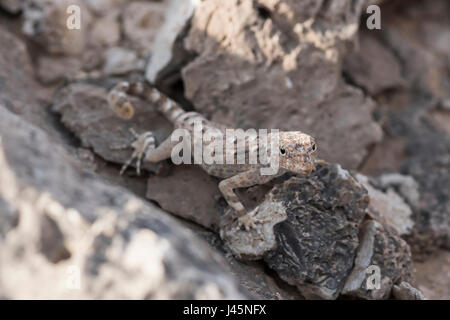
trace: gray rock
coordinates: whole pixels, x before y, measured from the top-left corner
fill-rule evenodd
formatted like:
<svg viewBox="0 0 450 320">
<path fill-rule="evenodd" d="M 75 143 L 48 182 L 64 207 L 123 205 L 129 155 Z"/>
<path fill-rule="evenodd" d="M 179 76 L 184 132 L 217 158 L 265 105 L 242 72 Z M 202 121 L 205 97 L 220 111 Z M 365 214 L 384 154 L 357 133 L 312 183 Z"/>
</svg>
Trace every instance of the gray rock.
<svg viewBox="0 0 450 320">
<path fill-rule="evenodd" d="M 222 224 L 221 236 L 234 253 L 246 257 L 251 253 L 248 248 L 253 250 L 253 258 L 263 258 L 270 267 L 286 282 L 297 287 L 302 296 L 311 299 L 336 299 L 352 269 L 359 242 L 358 238 L 359 226 L 365 214 L 369 199 L 366 190 L 345 170 L 338 165 L 323 164 L 310 176 L 293 177 L 281 184 L 277 184 L 266 197 L 265 201 L 259 205 L 259 211 L 255 216 L 256 228 L 248 232 L 239 229 L 233 224 Z M 274 215 L 275 210 L 280 214 Z"/>
<path fill-rule="evenodd" d="M 160 29 L 165 21 L 167 7 L 167 3 L 164 1 L 158 2 L 139 1 L 135 2 L 132 2 L 127 5 L 122 15 L 124 36 L 131 42 L 132 47 L 142 54 L 149 55 L 152 49 L 155 38 L 159 35 Z M 164 41 L 170 41 L 167 37 Z M 186 2 L 191 3 L 191 0 Z"/>
<path fill-rule="evenodd" d="M 139 58 L 136 53 L 132 50 L 120 47 L 113 47 L 108 49 L 105 53 L 105 64 L 103 68 L 103 72 L 108 75 L 119 75 L 128 73 L 134 71 L 140 70 L 144 68 L 144 63 Z"/>
<path fill-rule="evenodd" d="M 372 31 L 362 32 L 362 34 L 357 51 L 351 53 L 345 56 L 344 63 L 344 72 L 350 77 L 353 82 L 367 90 L 371 95 L 375 95 L 385 90 L 399 88 L 405 86 L 405 80 L 403 79 L 400 61 L 395 57 L 394 53 L 383 45 L 378 38 L 374 35 Z"/>
<path fill-rule="evenodd" d="M 393 294 L 396 299 L 401 300 L 425 300 L 425 298 L 423 294 L 417 289 L 413 287 L 407 282 L 403 282 L 398 285 L 393 286 Z"/>
<path fill-rule="evenodd" d="M 10 13 L 15 14 L 19 13 L 22 9 L 24 0 L 0 0 L 0 8 L 1 8 L 9 12 Z"/>
<path fill-rule="evenodd" d="M 132 99 L 135 109 L 135 115 L 132 120 L 128 121 L 121 119 L 115 115 L 108 105 L 107 100 L 107 90 L 98 86 L 78 83 L 80 84 L 71 84 L 60 91 L 55 99 L 53 110 L 62 116 L 61 120 L 67 128 L 71 131 L 80 139 L 83 146 L 89 148 L 93 148 L 94 152 L 106 160 L 123 164 L 131 155 L 133 149 L 129 148 L 124 150 L 114 150 L 115 147 L 129 145 L 135 139 L 129 130 L 132 127 L 138 134 L 150 130 L 154 131 L 158 144 L 169 135 L 171 131 L 171 124 L 152 106 L 146 102 L 136 98 Z M 155 164 L 145 163 L 142 167 L 153 171 L 157 171 L 162 168 L 163 163 Z"/>
<path fill-rule="evenodd" d="M 104 183 L 94 175 L 77 171 L 72 165 L 67 153 L 40 130 L 8 112 L 4 107 L 0 107 L 0 190 L 0 208 L 11 207 L 7 211 L 0 210 L 1 231 L 0 244 L 0 296 L 10 299 L 67 299 L 71 298 L 110 299 L 222 299 L 226 298 L 239 299 L 244 298 L 225 266 L 226 262 L 209 249 L 207 245 L 158 208 L 141 200 L 124 189 Z M 3 221 L 10 221 L 11 213 L 19 218 L 15 222 L 4 225 Z"/>
<path fill-rule="evenodd" d="M 173 80 L 169 80 L 169 84 L 160 82 L 163 77 L 167 83 L 167 78 L 172 78 L 174 73 L 177 74 L 182 65 L 186 62 L 187 51 L 185 52 L 182 42 L 191 18 L 200 1 L 169 0 L 164 17 L 164 22 L 157 31 L 157 34 L 152 45 L 152 55 L 146 70 L 146 79 L 152 83 L 157 83 L 161 86 L 168 87 Z"/>
<path fill-rule="evenodd" d="M 385 47 L 381 50 L 391 52 L 402 67 L 402 76 L 405 80 L 404 88 L 386 92 L 378 95 L 379 107 L 375 112 L 387 133 L 385 141 L 375 148 L 377 153 L 369 156 L 367 162 L 376 170 L 370 170 L 373 177 L 387 173 L 400 173 L 413 179 L 415 183 L 408 181 L 395 181 L 390 178 L 384 182 L 382 177 L 373 180 L 384 191 L 391 188 L 404 198 L 412 210 L 411 218 L 414 223 L 413 230 L 404 236 L 413 251 L 415 260 L 425 259 L 426 255 L 441 248 L 450 248 L 450 156 L 450 113 L 442 107 L 442 101 L 448 98 L 450 90 L 450 80 L 448 70 L 450 59 L 450 43 L 449 38 L 450 23 L 447 13 L 450 9 L 449 1 L 437 0 L 431 5 L 427 2 L 404 3 L 395 1 L 386 3 L 382 9 L 383 15 L 383 30 L 377 34 L 380 39 L 379 44 Z M 369 73 L 361 69 L 359 77 L 366 77 Z M 361 37 L 373 37 L 370 33 L 362 32 Z M 374 65 L 386 64 L 386 61 L 373 61 Z M 373 56 L 374 59 L 382 59 L 383 55 Z"/>
<path fill-rule="evenodd" d="M 219 205 L 217 201 L 221 196 L 218 186 L 219 180 L 210 176 L 198 166 L 188 165 L 184 166 L 180 166 L 172 167 L 167 175 L 156 175 L 149 177 L 147 184 L 147 190 L 146 197 L 158 203 L 164 210 L 202 226 L 211 230 L 218 230 L 220 215 Z"/>
<path fill-rule="evenodd" d="M 411 234 L 414 224 L 412 217 L 412 209 L 405 201 L 403 197 L 398 194 L 393 188 L 385 186 L 386 192 L 376 188 L 370 183 L 368 178 L 358 173 L 356 177 L 361 184 L 367 189 L 370 199 L 368 210 L 368 214 L 375 220 L 381 223 L 387 228 L 400 235 L 407 235 Z M 400 175 L 386 175 L 381 177 L 385 183 L 390 180 L 393 182 L 395 178 L 404 179 L 403 181 L 410 181 L 411 177 L 404 177 Z"/>
<path fill-rule="evenodd" d="M 87 35 L 92 16 L 82 0 L 30 0 L 25 3 L 23 15 L 24 17 L 23 32 L 48 52 L 54 54 L 60 54 L 77 55 L 83 53 L 87 40 Z M 66 27 L 68 18 L 67 9 L 70 5 L 76 5 L 80 7 L 81 13 L 81 28 L 72 30 Z"/>
<path fill-rule="evenodd" d="M 368 299 L 386 299 L 390 297 L 392 288 L 394 284 L 411 280 L 412 264 L 410 248 L 406 242 L 397 235 L 387 230 L 379 223 L 372 220 L 367 220 L 361 228 L 361 241 L 353 269 L 345 284 L 342 294 L 357 298 Z"/>
<path fill-rule="evenodd" d="M 10 111 L 41 127 L 48 131 L 52 131 L 49 125 L 52 121 L 46 111 L 45 106 L 50 100 L 53 93 L 52 89 L 42 87 L 38 82 L 33 79 L 34 73 L 33 66 L 25 43 L 11 33 L 0 27 L 0 42 L 3 46 L 0 50 L 0 103 Z M 51 133 L 57 136 L 54 131 Z"/>
</svg>

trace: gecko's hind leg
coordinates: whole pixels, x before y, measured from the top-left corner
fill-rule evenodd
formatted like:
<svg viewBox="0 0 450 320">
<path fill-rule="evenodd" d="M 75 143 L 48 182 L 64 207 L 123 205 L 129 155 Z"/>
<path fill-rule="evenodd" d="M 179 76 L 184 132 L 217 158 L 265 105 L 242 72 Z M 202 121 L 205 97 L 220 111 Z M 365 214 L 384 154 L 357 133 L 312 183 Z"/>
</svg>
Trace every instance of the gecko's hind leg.
<svg viewBox="0 0 450 320">
<path fill-rule="evenodd" d="M 110 147 L 110 149 L 117 150 L 125 149 L 129 148 L 133 148 L 134 150 L 131 156 L 125 163 L 121 168 L 120 175 L 122 175 L 129 166 L 130 166 L 134 159 L 136 159 L 136 170 L 138 175 L 140 175 L 140 172 L 142 160 L 148 153 L 156 149 L 156 141 L 154 136 L 152 132 L 148 131 L 142 134 L 137 134 L 135 130 L 131 129 L 130 130 L 136 140 L 127 145 L 116 146 Z"/>
</svg>

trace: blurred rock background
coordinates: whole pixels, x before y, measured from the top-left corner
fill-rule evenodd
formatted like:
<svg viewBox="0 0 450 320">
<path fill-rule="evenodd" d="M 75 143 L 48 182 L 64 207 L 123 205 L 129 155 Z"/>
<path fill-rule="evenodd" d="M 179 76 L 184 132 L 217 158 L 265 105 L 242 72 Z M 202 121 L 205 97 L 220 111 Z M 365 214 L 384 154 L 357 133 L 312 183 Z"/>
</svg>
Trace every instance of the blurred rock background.
<svg viewBox="0 0 450 320">
<path fill-rule="evenodd" d="M 450 3 L 445 0 L 326 1 L 322 0 L 174 0 L 148 1 L 98 0 L 0 0 L 0 298 L 107 298 L 160 299 L 182 298 L 335 299 L 364 299 L 413 298 L 450 299 L 450 27 Z M 147 173 L 139 178 L 130 169 L 124 177 L 117 173 L 131 151 L 115 151 L 109 147 L 131 142 L 130 126 L 139 132 L 153 130 L 159 142 L 170 134 L 171 126 L 150 103 L 135 99 L 136 115 L 130 122 L 118 119 L 106 104 L 106 93 L 116 82 L 126 79 L 149 81 L 189 110 L 196 110 L 230 127 L 302 130 L 317 138 L 320 157 L 328 161 L 310 176 L 286 176 L 265 185 L 239 191 L 247 206 L 276 201 L 283 204 L 285 216 L 268 228 L 273 242 L 260 252 L 252 252 L 257 234 L 231 233 L 223 224 L 228 209 L 217 188 L 218 181 L 194 166 L 175 166 L 168 162 L 145 166 Z M 364 286 L 368 265 L 381 267 L 382 289 L 370 290 Z M 381 30 L 367 30 L 367 5 L 378 4 L 381 8 Z M 67 29 L 67 6 L 76 4 L 81 8 L 81 30 Z"/>
</svg>

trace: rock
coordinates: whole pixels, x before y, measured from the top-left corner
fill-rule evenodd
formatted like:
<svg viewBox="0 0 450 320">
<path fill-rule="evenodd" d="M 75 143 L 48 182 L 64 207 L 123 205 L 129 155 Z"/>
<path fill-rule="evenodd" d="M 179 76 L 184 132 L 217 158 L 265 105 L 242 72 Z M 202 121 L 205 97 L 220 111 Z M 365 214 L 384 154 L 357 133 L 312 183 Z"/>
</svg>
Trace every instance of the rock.
<svg viewBox="0 0 450 320">
<path fill-rule="evenodd" d="M 447 71 L 450 57 L 449 51 L 444 49 L 450 44 L 448 34 L 450 23 L 446 14 L 450 9 L 448 1 L 437 0 L 432 6 L 424 2 L 410 3 L 386 2 L 383 7 L 383 31 L 378 34 L 385 49 L 393 53 L 402 67 L 402 75 L 405 80 L 404 89 L 391 90 L 378 95 L 379 106 L 376 110 L 376 114 L 383 126 L 388 141 L 377 147 L 375 154 L 368 156 L 364 170 L 374 176 L 389 172 L 397 172 L 413 178 L 417 186 L 413 193 L 415 200 L 410 199 L 408 192 L 401 192 L 398 186 L 393 187 L 406 201 L 412 210 L 413 230 L 408 234 L 403 236 L 411 247 L 415 260 L 423 260 L 429 254 L 441 248 L 450 248 L 450 171 L 450 136 L 447 132 L 449 115 L 442 106 L 450 91 L 450 79 Z M 361 33 L 362 38 L 369 33 Z"/>
<path fill-rule="evenodd" d="M 344 63 L 344 71 L 351 79 L 355 83 L 359 86 L 363 87 L 372 95 L 376 95 L 384 90 L 398 88 L 404 86 L 405 82 L 402 76 L 402 72 L 400 63 L 391 50 L 382 45 L 379 39 L 375 37 L 370 30 L 360 37 L 359 50 L 345 56 Z"/>
<path fill-rule="evenodd" d="M 45 107 L 53 94 L 53 90 L 42 87 L 34 78 L 32 63 L 27 51 L 25 43 L 12 34 L 4 30 L 0 26 L 0 42 L 2 46 L 0 49 L 0 104 L 12 112 L 19 115 L 28 121 L 40 126 L 49 132 L 52 131 L 56 139 L 57 135 L 51 129 L 51 120 L 48 116 Z"/>
<path fill-rule="evenodd" d="M 119 12 L 113 12 L 109 14 L 96 20 L 93 24 L 92 31 L 90 34 L 90 41 L 93 45 L 97 46 L 110 47 L 118 45 L 121 37 L 121 33 L 119 19 Z"/>
<path fill-rule="evenodd" d="M 5 10 L 10 13 L 15 14 L 19 13 L 22 9 L 23 5 L 23 0 L 0 0 L 0 8 Z"/>
<path fill-rule="evenodd" d="M 252 299 L 267 300 L 303 300 L 304 298 L 295 287 L 289 285 L 278 277 L 275 273 L 269 270 L 263 261 L 241 261 L 234 258 L 224 247 L 224 243 L 220 239 L 218 235 L 203 228 L 197 227 L 193 231 L 198 235 L 204 239 L 214 248 L 219 252 L 223 254 L 223 256 L 227 261 L 231 269 L 232 274 L 238 279 L 241 286 L 246 289 L 246 290 Z"/>
<path fill-rule="evenodd" d="M 68 154 L 39 129 L 19 119 L 4 108 L 0 107 L 0 191 L 0 270 L 0 296 L 9 299 L 224 299 L 241 299 L 245 297 L 240 291 L 230 273 L 223 266 L 226 262 L 216 254 L 202 241 L 152 204 L 146 203 L 124 189 L 107 184 L 93 174 L 79 172 L 72 165 Z"/>
<path fill-rule="evenodd" d="M 368 210 L 368 214 L 374 219 L 381 223 L 386 227 L 399 235 L 403 235 L 410 234 L 414 225 L 414 223 L 411 217 L 412 211 L 408 204 L 392 188 L 388 188 L 386 192 L 377 189 L 371 185 L 368 178 L 358 173 L 356 177 L 361 184 L 367 189 L 370 199 Z M 388 180 L 385 176 L 384 181 Z"/>
<path fill-rule="evenodd" d="M 375 104 L 359 90 L 343 84 L 341 73 L 341 62 L 347 47 L 354 42 L 358 24 L 360 11 L 364 1 L 323 6 L 323 1 L 303 2 L 283 0 L 271 1 L 222 1 L 214 0 L 204 2 L 196 9 L 185 44 L 187 50 L 194 53 L 194 58 L 182 70 L 186 98 L 190 100 L 198 111 L 216 121 L 232 127 L 255 128 L 278 128 L 284 130 L 301 130 L 315 136 L 319 146 L 320 157 L 332 162 L 337 162 L 347 168 L 356 168 L 367 155 L 367 147 L 379 141 L 382 135 L 381 128 L 371 119 Z M 351 143 L 344 139 L 333 139 L 337 136 L 351 138 Z"/>
<path fill-rule="evenodd" d="M 154 40 L 165 20 L 165 13 L 167 9 L 167 6 L 166 2 L 157 2 L 140 1 L 136 2 L 132 2 L 127 5 L 122 16 L 124 33 L 126 38 L 131 41 L 133 48 L 145 55 L 147 55 L 151 52 Z M 170 41 L 167 38 L 166 41 Z"/>
<path fill-rule="evenodd" d="M 359 242 L 358 238 L 359 226 L 365 214 L 369 199 L 366 191 L 360 183 L 338 165 L 325 164 L 319 166 L 311 175 L 292 177 L 283 183 L 278 183 L 267 195 L 253 219 L 257 226 L 249 232 L 238 229 L 234 221 L 230 224 L 224 216 L 221 226 L 221 236 L 233 253 L 244 258 L 262 258 L 285 282 L 297 287 L 302 296 L 308 299 L 337 299 L 352 268 Z"/>
<path fill-rule="evenodd" d="M 82 53 L 85 47 L 91 18 L 90 12 L 81 0 L 31 0 L 26 2 L 23 13 L 24 17 L 23 32 L 48 52 L 54 54 L 78 55 Z M 67 27 L 67 20 L 69 16 L 66 9 L 71 5 L 76 5 L 80 7 L 81 28 L 72 30 Z"/>
<path fill-rule="evenodd" d="M 185 36 L 187 27 L 196 7 L 199 5 L 202 0 L 194 0 L 190 1 L 180 0 L 169 0 L 163 23 L 157 32 L 152 48 L 152 55 L 146 70 L 146 79 L 152 83 L 156 83 L 161 87 L 168 87 L 170 83 L 174 82 L 173 75 L 178 73 L 181 66 L 185 64 L 188 56 L 183 47 L 182 40 Z M 167 82 L 167 78 L 171 78 L 168 84 L 162 84 L 161 78 Z"/>
<path fill-rule="evenodd" d="M 450 90 L 450 83 L 446 69 L 450 61 L 450 24 L 447 13 L 450 9 L 450 4 L 444 0 L 437 0 L 433 6 L 423 3 L 417 3 L 409 5 L 393 2 L 387 3 L 383 10 L 383 21 L 385 32 L 380 33 L 382 39 L 399 60 L 403 67 L 403 73 L 408 84 L 425 93 L 434 95 L 437 99 L 446 99 Z M 401 23 L 408 20 L 410 23 Z M 398 14 L 400 9 L 402 13 Z"/>
<path fill-rule="evenodd" d="M 393 289 L 393 293 L 394 297 L 398 300 L 425 300 L 425 298 L 423 294 L 417 289 L 412 287 L 409 283 L 405 282 L 403 282 L 398 285 L 394 285 Z"/>
<path fill-rule="evenodd" d="M 425 295 L 426 299 L 435 300 L 450 300 L 450 251 L 446 250 L 441 250 L 436 252 L 432 255 L 427 257 L 426 261 L 419 262 L 415 262 L 414 266 L 415 270 L 414 277 L 415 281 L 414 283 L 419 290 Z"/>
<path fill-rule="evenodd" d="M 379 223 L 373 220 L 367 220 L 361 228 L 361 240 L 354 266 L 352 272 L 346 281 L 341 294 L 362 299 L 386 299 L 390 297 L 393 285 L 405 281 L 411 281 L 412 264 L 410 248 L 406 242 L 386 229 Z"/>
<path fill-rule="evenodd" d="M 96 14 L 101 16 L 109 14 L 111 11 L 116 10 L 122 6 L 126 1 L 124 0 L 85 0 L 86 3 L 90 10 Z"/>
<path fill-rule="evenodd" d="M 38 61 L 37 72 L 37 76 L 40 82 L 46 85 L 53 84 L 60 81 L 67 80 L 71 80 L 76 79 L 77 75 L 81 73 L 82 68 L 82 64 L 80 60 L 72 57 L 61 57 L 45 56 L 41 56 Z"/>
<path fill-rule="evenodd" d="M 61 120 L 67 128 L 73 132 L 80 140 L 83 146 L 87 148 L 93 148 L 94 152 L 106 160 L 122 164 L 131 156 L 132 149 L 120 150 L 112 150 L 118 146 L 128 145 L 135 140 L 129 129 L 132 128 L 138 133 L 142 133 L 149 130 L 153 131 L 158 143 L 162 142 L 171 132 L 172 125 L 156 110 L 143 101 L 138 99 L 133 99 L 136 115 L 131 122 L 121 119 L 115 115 L 108 105 L 107 100 L 107 91 L 101 87 L 85 84 L 72 84 L 61 90 L 55 99 L 53 110 L 62 115 Z M 154 171 L 161 170 L 163 163 L 156 164 L 144 163 L 142 167 Z"/>
<path fill-rule="evenodd" d="M 199 167 L 192 165 L 183 165 L 172 167 L 169 175 L 164 176 L 158 175 L 150 177 L 148 180 L 146 197 L 158 203 L 164 210 L 212 230 L 218 230 L 220 214 L 217 201 L 221 196 L 218 186 L 219 180 L 210 176 Z M 176 202 L 172 199 L 178 199 Z"/>
<path fill-rule="evenodd" d="M 132 71 L 141 70 L 144 66 L 143 61 L 139 60 L 137 54 L 133 51 L 125 48 L 117 47 L 113 47 L 108 49 L 105 53 L 105 64 L 103 68 L 104 73 L 108 75 L 119 75 L 128 73 Z"/>
</svg>

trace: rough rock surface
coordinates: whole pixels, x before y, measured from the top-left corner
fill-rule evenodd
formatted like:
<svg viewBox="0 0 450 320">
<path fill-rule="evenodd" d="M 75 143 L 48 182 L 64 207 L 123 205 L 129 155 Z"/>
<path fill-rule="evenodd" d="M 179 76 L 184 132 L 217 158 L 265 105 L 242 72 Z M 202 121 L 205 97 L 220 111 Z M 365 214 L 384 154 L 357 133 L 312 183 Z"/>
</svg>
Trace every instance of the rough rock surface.
<svg viewBox="0 0 450 320">
<path fill-rule="evenodd" d="M 408 244 L 395 233 L 390 231 L 377 222 L 369 221 L 361 225 L 362 220 L 366 216 L 369 203 L 369 197 L 363 184 L 338 165 L 323 164 L 312 175 L 303 177 L 293 177 L 280 184 L 276 184 L 259 206 L 259 211 L 254 217 L 256 227 L 249 232 L 239 229 L 223 217 L 221 235 L 232 252 L 246 258 L 262 258 L 286 282 L 297 287 L 304 298 L 334 299 L 342 294 L 365 299 L 386 299 L 390 297 L 393 285 L 405 281 L 411 281 L 411 254 Z M 381 288 L 377 290 L 365 290 L 366 270 L 373 264 L 381 269 Z"/>
<path fill-rule="evenodd" d="M 384 299 L 389 298 L 394 284 L 399 284 L 404 281 L 410 281 L 412 274 L 412 264 L 410 248 L 406 242 L 395 234 L 388 231 L 379 223 L 372 220 L 365 222 L 361 229 L 361 240 L 353 270 L 346 282 L 342 294 L 354 297 L 368 299 Z M 368 283 L 376 285 L 368 276 L 368 267 L 374 266 L 380 271 L 379 287 L 372 288 L 368 288 Z M 376 271 L 369 269 L 370 275 L 374 275 Z"/>
<path fill-rule="evenodd" d="M 90 13 L 86 6 L 82 0 L 30 0 L 25 2 L 23 32 L 35 41 L 39 45 L 50 53 L 59 54 L 77 55 L 83 52 L 85 48 L 91 17 Z M 72 30 L 67 27 L 67 8 L 71 5 L 76 5 L 80 7 L 81 11 L 81 28 Z"/>
<path fill-rule="evenodd" d="M 266 198 L 265 203 L 269 203 L 271 210 L 280 202 L 285 214 L 284 219 L 271 226 L 273 235 L 271 239 L 261 233 L 260 229 L 253 230 L 249 233 L 235 229 L 229 224 L 223 225 L 222 236 L 226 242 L 235 252 L 246 248 L 250 242 L 255 251 L 262 246 L 251 243 L 256 241 L 265 242 L 269 240 L 273 243 L 272 248 L 268 247 L 265 251 L 257 253 L 287 282 L 297 287 L 302 295 L 307 298 L 319 298 L 332 299 L 337 297 L 342 289 L 345 281 L 352 268 L 358 244 L 358 228 L 364 216 L 369 201 L 366 190 L 346 171 L 335 165 L 326 165 L 320 167 L 311 176 L 299 177 L 293 177 L 281 184 L 274 187 Z M 270 215 L 271 221 L 266 221 L 262 216 L 257 225 L 273 224 L 274 215 Z M 260 204 L 261 212 L 254 218 L 259 219 L 266 209 Z"/>
<path fill-rule="evenodd" d="M 420 291 L 413 287 L 407 282 L 403 282 L 398 285 L 394 285 L 393 290 L 393 294 L 396 299 L 401 300 L 424 300 L 425 298 L 423 294 Z"/>
<path fill-rule="evenodd" d="M 418 200 L 411 201 L 409 193 L 398 190 L 403 183 L 398 183 L 394 187 L 406 201 L 412 210 L 413 230 L 404 237 L 412 247 L 415 259 L 424 259 L 426 254 L 436 250 L 440 247 L 449 248 L 450 230 L 450 135 L 447 129 L 450 122 L 450 112 L 444 105 L 450 94 L 450 79 L 448 69 L 450 62 L 450 21 L 447 14 L 450 9 L 449 1 L 438 0 L 432 3 L 420 1 L 387 1 L 382 8 L 383 16 L 382 31 L 376 33 L 377 41 L 371 32 L 361 32 L 361 38 L 368 37 L 372 39 L 361 41 L 366 42 L 376 41 L 385 48 L 380 50 L 392 53 L 377 56 L 373 55 L 372 65 L 378 65 L 377 71 L 389 69 L 398 70 L 394 65 L 401 65 L 401 75 L 404 80 L 403 87 L 380 92 L 376 96 L 379 106 L 376 111 L 376 115 L 380 120 L 386 133 L 385 139 L 368 158 L 363 168 L 363 173 L 375 176 L 388 172 L 395 172 L 412 177 L 417 185 Z M 346 70 L 359 85 L 369 88 L 387 88 L 399 77 L 397 72 L 384 74 L 357 69 Z M 355 64 L 363 65 L 368 58 L 361 55 L 359 59 Z M 382 58 L 389 55 L 389 59 Z"/>
<path fill-rule="evenodd" d="M 123 23 L 123 28 L 125 36 L 131 41 L 133 47 L 138 51 L 148 55 L 152 50 L 152 46 L 156 36 L 158 35 L 159 28 L 163 23 L 165 19 L 165 15 L 167 4 L 163 1 L 159 2 L 140 1 L 136 2 L 132 2 L 127 5 L 122 15 Z"/>
<path fill-rule="evenodd" d="M 101 87 L 93 85 L 78 83 L 66 87 L 58 93 L 52 108 L 62 116 L 61 120 L 81 141 L 83 147 L 93 148 L 93 150 L 105 160 L 120 163 L 124 163 L 130 155 L 132 149 L 118 150 L 114 150 L 115 147 L 123 146 L 131 143 L 135 139 L 129 130 L 131 128 L 140 133 L 147 131 L 151 128 L 159 142 L 163 141 L 171 132 L 171 124 L 148 103 L 138 99 L 133 100 L 136 113 L 132 121 L 128 121 L 122 120 L 115 115 L 108 105 L 106 98 L 107 94 L 107 90 Z M 143 167 L 154 171 L 161 168 L 162 164 L 152 164 L 146 163 Z"/>
<path fill-rule="evenodd" d="M 368 214 L 374 219 L 382 223 L 385 227 L 390 228 L 399 235 L 407 235 L 411 233 L 414 223 L 411 218 L 412 212 L 411 208 L 397 192 L 392 188 L 388 188 L 386 192 L 378 189 L 371 185 L 368 178 L 358 173 L 356 177 L 360 183 L 362 183 L 367 190 L 370 200 L 368 210 Z"/>
<path fill-rule="evenodd" d="M 383 133 L 370 115 L 376 105 L 359 90 L 343 84 L 341 73 L 341 61 L 347 47 L 353 43 L 358 26 L 361 7 L 365 1 L 339 2 L 328 5 L 326 1 L 227 1 L 213 0 L 204 2 L 196 9 L 185 44 L 187 50 L 197 55 L 182 71 L 186 97 L 194 104 L 197 109 L 212 119 L 237 127 L 250 128 L 274 128 L 306 131 L 315 136 L 320 146 L 320 156 L 331 162 L 337 162 L 347 168 L 356 168 L 367 154 L 367 147 L 380 140 Z M 338 136 L 344 139 L 334 139 Z"/>
<path fill-rule="evenodd" d="M 186 27 L 193 14 L 194 10 L 201 1 L 195 0 L 185 1 L 183 0 L 169 0 L 168 6 L 164 18 L 164 22 L 158 30 L 154 43 L 152 44 L 153 52 L 146 71 L 146 79 L 152 83 L 158 83 L 160 86 L 167 87 L 179 77 L 179 69 L 186 61 L 188 55 L 185 51 L 183 46 L 182 41 L 186 33 Z M 161 78 L 165 79 L 165 84 L 162 84 Z"/>
<path fill-rule="evenodd" d="M 49 127 L 47 124 L 50 119 L 46 115 L 46 111 L 44 106 L 50 99 L 53 90 L 42 87 L 38 82 L 33 79 L 33 66 L 25 44 L 21 41 L 13 34 L 0 28 L 0 42 L 5 49 L 0 50 L 0 103 L 10 111 L 21 116 L 31 122 L 45 128 Z"/>
<path fill-rule="evenodd" d="M 343 298 L 415 298 L 449 299 L 449 251 L 425 254 L 449 246 L 449 196 L 450 72 L 449 4 L 447 0 L 334 1 L 284 0 L 208 1 L 199 6 L 202 1 L 79 0 L 75 1 L 35 0 L 0 0 L 0 155 L 0 297 L 45 298 L 239 298 L 243 296 L 260 299 Z M 115 117 L 106 105 L 106 91 L 122 79 L 143 79 L 143 60 L 149 60 L 147 74 L 156 85 L 189 110 L 195 109 L 231 127 L 272 127 L 304 130 L 318 137 L 321 158 L 341 164 L 343 168 L 357 168 L 365 176 L 353 174 L 356 180 L 338 165 L 324 164 L 311 177 L 287 175 L 265 185 L 235 190 L 254 216 L 257 227 L 249 232 L 239 230 L 217 188 L 218 181 L 195 166 L 145 165 L 149 172 L 138 177 L 131 167 L 123 177 L 117 174 L 132 150 L 116 151 L 109 147 L 131 143 L 130 127 L 139 132 L 154 130 L 159 142 L 169 134 L 171 127 L 151 104 L 134 98 L 137 115 L 128 123 Z M 360 13 L 366 2 L 382 3 L 382 31 L 366 30 Z M 82 30 L 68 32 L 65 24 L 67 3 L 82 6 Z M 366 291 L 367 265 L 379 266 L 382 278 L 380 290 Z M 416 272 L 413 280 L 410 249 L 400 236 L 412 246 Z M 209 247 L 197 239 L 189 230 L 208 241 Z M 78 274 L 81 281 L 81 290 L 76 290 Z M 145 196 L 165 211 L 144 200 Z M 182 219 L 168 218 L 169 212 Z"/>
<path fill-rule="evenodd" d="M 154 206 L 143 202 L 124 189 L 106 184 L 91 174 L 79 172 L 72 166 L 68 156 L 61 147 L 57 146 L 40 130 L 0 107 L 0 176 L 0 226 L 0 296 L 11 299 L 86 298 L 138 299 L 151 298 L 182 299 L 229 298 L 238 299 L 243 297 L 228 271 L 223 267 L 225 263 L 200 240 Z"/>
</svg>

